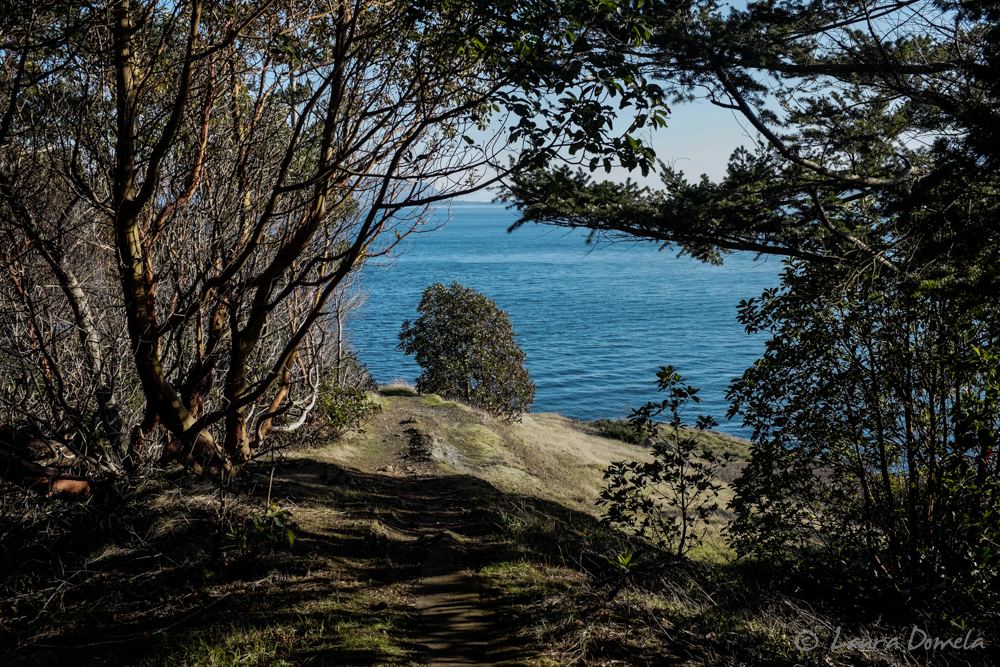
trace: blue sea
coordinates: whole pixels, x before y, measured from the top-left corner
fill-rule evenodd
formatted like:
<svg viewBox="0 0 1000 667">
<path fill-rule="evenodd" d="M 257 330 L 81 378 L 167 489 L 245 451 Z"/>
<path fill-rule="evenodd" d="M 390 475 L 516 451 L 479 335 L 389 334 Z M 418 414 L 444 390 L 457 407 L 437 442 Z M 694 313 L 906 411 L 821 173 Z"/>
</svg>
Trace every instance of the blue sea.
<svg viewBox="0 0 1000 667">
<path fill-rule="evenodd" d="M 423 289 L 436 282 L 449 286 L 454 280 L 488 296 L 509 314 L 518 342 L 527 355 L 525 364 L 537 386 L 533 412 L 555 412 L 583 420 L 624 417 L 632 409 L 657 398 L 655 374 L 661 365 L 674 365 L 688 383 L 700 389 L 701 402 L 685 411 L 685 421 L 693 423 L 696 415 L 709 414 L 721 423 L 717 430 L 747 437 L 737 418 L 726 422 L 725 388 L 763 353 L 766 337 L 747 335 L 736 319 L 738 303 L 778 284 L 781 263 L 773 258 L 757 260 L 750 254 L 729 255 L 722 266 L 709 266 L 647 242 L 607 244 L 596 248 L 586 244 L 586 232 L 529 224 L 509 235 L 506 231 L 518 215 L 499 204 L 457 203 L 434 212 L 431 225 L 444 225 L 432 232 L 416 234 L 404 240 L 405 250 L 390 263 L 366 268 L 361 282 L 368 299 L 349 321 L 350 342 L 380 384 L 399 378 L 414 382 L 421 369 L 396 347 L 403 320 L 414 320 Z"/>
</svg>

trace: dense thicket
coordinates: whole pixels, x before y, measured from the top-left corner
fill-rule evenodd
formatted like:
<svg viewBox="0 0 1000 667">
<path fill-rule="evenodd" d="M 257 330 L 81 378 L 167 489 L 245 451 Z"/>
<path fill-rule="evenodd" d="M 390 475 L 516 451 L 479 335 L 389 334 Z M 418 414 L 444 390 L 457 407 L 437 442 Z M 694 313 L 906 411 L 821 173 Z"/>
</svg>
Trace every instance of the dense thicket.
<svg viewBox="0 0 1000 667">
<path fill-rule="evenodd" d="M 754 429 L 756 443 L 749 469 L 737 485 L 735 546 L 743 554 L 836 566 L 854 583 L 874 583 L 908 591 L 963 591 L 980 600 L 997 599 L 998 551 L 998 382 L 996 355 L 1000 229 L 996 224 L 1000 183 L 996 136 L 1000 34 L 997 3 L 816 1 L 749 2 L 745 10 L 724 9 L 713 3 L 646 3 L 641 12 L 654 36 L 631 56 L 680 103 L 699 98 L 733 111 L 756 140 L 733 154 L 724 180 L 689 183 L 680 172 L 664 166 L 662 191 L 592 181 L 587 172 L 545 168 L 513 178 L 508 193 L 525 221 L 589 228 L 599 240 L 647 238 L 706 261 L 721 262 L 727 252 L 742 250 L 790 258 L 780 287 L 742 305 L 741 318 L 749 330 L 772 334 L 765 355 L 732 387 L 733 411 Z"/>
<path fill-rule="evenodd" d="M 1000 463 L 994 450 L 1000 422 L 1000 364 L 996 354 L 1000 304 L 915 288 L 896 279 L 872 278 L 852 282 L 843 267 L 798 263 L 787 268 L 781 287 L 743 304 L 739 317 L 749 330 L 771 334 L 765 353 L 730 389 L 733 408 L 753 430 L 754 443 L 748 468 L 735 485 L 733 545 L 739 553 L 769 560 L 792 555 L 802 565 L 840 570 L 841 583 L 926 593 L 962 594 L 981 603 L 1000 601 L 1000 473 Z"/>
</svg>

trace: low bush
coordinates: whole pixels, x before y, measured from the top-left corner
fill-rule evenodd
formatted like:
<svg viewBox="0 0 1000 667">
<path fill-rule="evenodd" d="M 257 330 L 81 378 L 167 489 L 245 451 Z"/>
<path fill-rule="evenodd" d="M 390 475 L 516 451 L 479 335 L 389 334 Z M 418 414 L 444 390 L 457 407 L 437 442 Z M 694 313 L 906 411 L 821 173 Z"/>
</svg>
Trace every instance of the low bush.
<svg viewBox="0 0 1000 667">
<path fill-rule="evenodd" d="M 506 312 L 498 309 L 494 301 L 454 281 L 448 289 L 438 283 L 427 288 L 417 309 L 421 315 L 415 322 L 405 321 L 399 334 L 400 348 L 408 355 L 414 355 L 423 372 L 417 379 L 417 389 L 422 393 L 436 393 L 445 398 L 456 399 L 485 410 L 497 417 L 510 421 L 519 419 L 522 413 L 529 411 L 534 398 L 535 386 L 524 366 L 525 354 L 516 343 L 513 330 Z"/>
<path fill-rule="evenodd" d="M 658 391 L 668 391 L 670 397 L 659 403 L 650 402 L 632 413 L 628 422 L 631 433 L 638 439 L 653 438 L 652 461 L 614 461 L 604 474 L 609 485 L 602 491 L 598 505 L 605 507 L 605 522 L 611 526 L 628 530 L 659 545 L 682 558 L 703 542 L 709 519 L 721 509 L 716 499 L 723 486 L 717 482 L 718 472 L 734 461 L 730 454 L 717 455 L 699 445 L 699 435 L 717 424 L 710 416 L 698 416 L 694 431 L 681 423 L 681 414 L 689 402 L 699 402 L 697 390 L 685 384 L 673 367 L 662 367 L 658 375 Z M 664 437 L 660 437 L 660 426 L 653 419 L 664 412 L 669 412 L 671 417 Z"/>
<path fill-rule="evenodd" d="M 320 387 L 319 409 L 325 421 L 324 426 L 338 436 L 346 432 L 357 428 L 376 415 L 382 409 L 379 405 L 368 398 L 367 392 L 360 388 L 327 383 Z"/>
</svg>

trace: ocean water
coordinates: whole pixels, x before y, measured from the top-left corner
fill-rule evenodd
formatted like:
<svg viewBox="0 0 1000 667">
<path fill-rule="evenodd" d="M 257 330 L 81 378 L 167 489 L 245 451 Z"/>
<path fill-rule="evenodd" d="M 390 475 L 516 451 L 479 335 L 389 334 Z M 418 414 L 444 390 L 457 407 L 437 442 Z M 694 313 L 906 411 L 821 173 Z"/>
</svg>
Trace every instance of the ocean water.
<svg viewBox="0 0 1000 667">
<path fill-rule="evenodd" d="M 421 369 L 396 346 L 403 320 L 414 320 L 423 289 L 436 282 L 449 285 L 454 281 L 487 295 L 508 312 L 518 343 L 527 355 L 525 364 L 537 386 L 533 412 L 554 412 L 584 420 L 623 417 L 631 409 L 658 398 L 655 374 L 661 365 L 673 365 L 689 384 L 700 388 L 701 403 L 688 408 L 684 420 L 693 423 L 696 415 L 709 414 L 721 423 L 717 430 L 747 437 L 737 418 L 726 422 L 725 388 L 763 353 L 766 337 L 747 335 L 736 319 L 738 302 L 777 284 L 782 264 L 774 259 L 755 261 L 752 254 L 730 255 L 722 266 L 709 266 L 648 243 L 612 244 L 597 248 L 585 244 L 586 232 L 529 224 L 509 235 L 506 231 L 518 216 L 498 204 L 457 203 L 434 213 L 434 221 L 445 226 L 430 233 L 414 235 L 390 266 L 367 268 L 361 283 L 368 299 L 349 321 L 350 341 L 379 384 L 399 378 L 414 382 Z"/>
</svg>

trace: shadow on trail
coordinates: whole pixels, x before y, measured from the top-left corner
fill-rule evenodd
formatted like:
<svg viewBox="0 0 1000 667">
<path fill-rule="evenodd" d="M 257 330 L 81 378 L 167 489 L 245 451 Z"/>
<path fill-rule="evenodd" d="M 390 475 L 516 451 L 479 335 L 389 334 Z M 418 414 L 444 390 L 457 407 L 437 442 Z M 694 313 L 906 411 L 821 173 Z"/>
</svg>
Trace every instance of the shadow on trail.
<svg viewBox="0 0 1000 667">
<path fill-rule="evenodd" d="M 224 537 L 224 558 L 211 562 L 220 517 L 214 482 L 191 478 L 165 483 L 113 511 L 52 505 L 62 513 L 31 541 L 14 521 L 6 524 L 0 541 L 4 566 L 0 629 L 0 662 L 6 665 L 58 664 L 85 654 L 90 665 L 175 664 L 208 657 L 223 665 L 241 656 L 254 656 L 257 662 L 349 666 L 422 663 L 429 654 L 416 640 L 425 629 L 413 591 L 428 555 L 444 530 L 469 538 L 453 568 L 477 568 L 496 560 L 518 557 L 547 558 L 544 529 L 522 544 L 534 554 L 480 539 L 503 530 L 503 507 L 523 506 L 535 513 L 572 518 L 571 525 L 593 524 L 593 518 L 562 506 L 527 497 L 505 495 L 486 482 L 469 475 L 363 473 L 304 457 L 277 464 L 272 484 L 265 469 L 259 469 L 242 482 L 243 507 L 263 507 L 270 486 L 270 499 L 290 508 L 299 525 L 293 549 L 276 540 L 248 554 Z M 480 596 L 489 662 L 510 664 L 524 657 L 521 649 L 504 641 L 510 628 L 494 619 L 497 604 Z"/>
</svg>

